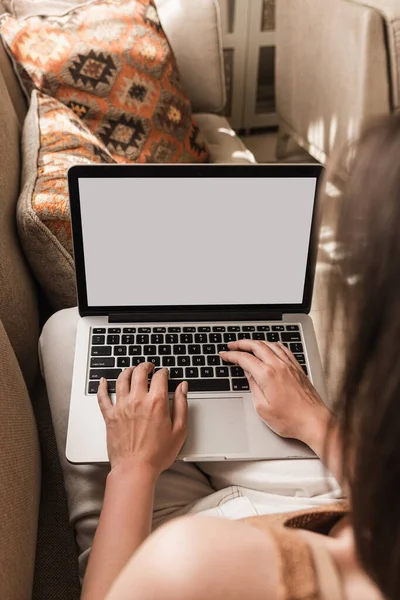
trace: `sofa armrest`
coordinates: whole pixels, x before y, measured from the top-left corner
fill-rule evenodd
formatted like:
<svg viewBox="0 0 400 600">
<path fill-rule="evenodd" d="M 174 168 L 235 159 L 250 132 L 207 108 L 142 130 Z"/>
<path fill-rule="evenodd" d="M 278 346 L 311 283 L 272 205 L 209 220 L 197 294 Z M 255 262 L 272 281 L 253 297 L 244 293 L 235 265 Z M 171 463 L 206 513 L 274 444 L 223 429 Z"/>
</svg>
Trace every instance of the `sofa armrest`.
<svg viewBox="0 0 400 600">
<path fill-rule="evenodd" d="M 284 130 L 316 158 L 324 162 L 335 145 L 343 146 L 350 138 L 358 137 L 366 121 L 390 111 L 390 83 L 388 73 L 388 59 L 382 15 L 371 7 L 349 1 L 327 0 L 281 0 L 277 4 L 277 64 L 276 75 L 277 97 L 277 112 Z"/>
<path fill-rule="evenodd" d="M 0 379 L 1 383 L 0 398 L 1 421 L 0 426 L 0 530 L 1 534 L 0 553 L 0 582 L 1 598 L 9 600 L 27 600 L 31 598 L 34 572 L 37 530 L 40 495 L 40 455 L 37 431 L 31 403 L 19 365 L 3 325 L 0 320 Z"/>
<path fill-rule="evenodd" d="M 382 17 L 385 24 L 387 39 L 387 44 L 389 55 L 389 66 L 391 78 L 391 84 L 392 104 L 394 111 L 400 112 L 400 4 L 399 0 L 350 0 L 354 3 L 369 7 L 376 10 Z"/>
<path fill-rule="evenodd" d="M 194 112 L 209 112 L 216 113 L 222 110 L 226 101 L 219 7 L 216 0 L 156 0 L 156 5 L 162 25 L 175 54 L 184 87 L 192 103 Z"/>
</svg>

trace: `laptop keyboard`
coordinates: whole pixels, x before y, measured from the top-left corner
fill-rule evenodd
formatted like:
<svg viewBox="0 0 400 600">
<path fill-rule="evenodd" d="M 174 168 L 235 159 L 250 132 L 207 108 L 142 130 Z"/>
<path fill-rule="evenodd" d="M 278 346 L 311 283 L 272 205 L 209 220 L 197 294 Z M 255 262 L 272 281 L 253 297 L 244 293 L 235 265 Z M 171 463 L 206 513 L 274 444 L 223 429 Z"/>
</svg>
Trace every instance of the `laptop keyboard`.
<svg viewBox="0 0 400 600">
<path fill-rule="evenodd" d="M 116 380 L 123 369 L 145 362 L 152 362 L 155 367 L 154 372 L 161 368 L 169 368 L 168 392 L 173 392 L 183 380 L 187 381 L 191 392 L 214 392 L 249 391 L 249 385 L 244 373 L 240 367 L 222 361 L 218 353 L 227 349 L 227 342 L 243 339 L 265 340 L 272 342 L 280 341 L 293 352 L 304 372 L 308 375 L 300 326 L 296 324 L 272 324 L 196 326 L 106 327 L 92 328 L 87 387 L 88 394 L 96 394 L 101 377 L 107 378 L 109 393 L 115 393 Z"/>
</svg>

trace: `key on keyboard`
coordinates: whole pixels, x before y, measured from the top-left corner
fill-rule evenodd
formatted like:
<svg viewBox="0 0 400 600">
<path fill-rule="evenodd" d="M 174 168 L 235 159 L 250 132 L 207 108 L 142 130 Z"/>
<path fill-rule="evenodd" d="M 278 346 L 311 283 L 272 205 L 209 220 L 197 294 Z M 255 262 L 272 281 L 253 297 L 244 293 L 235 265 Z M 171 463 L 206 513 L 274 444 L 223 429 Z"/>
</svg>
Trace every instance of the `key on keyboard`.
<svg viewBox="0 0 400 600">
<path fill-rule="evenodd" d="M 267 339 L 267 341 L 272 342 L 276 342 L 280 341 L 279 338 L 279 333 L 268 333 L 270 332 L 266 333 Z"/>
<path fill-rule="evenodd" d="M 112 352 L 112 347 L 110 346 L 93 346 L 91 350 L 91 355 L 94 356 L 111 356 Z"/>
<path fill-rule="evenodd" d="M 255 332 L 253 333 L 252 334 L 252 339 L 255 340 L 265 340 L 265 334 L 262 332 Z"/>
<path fill-rule="evenodd" d="M 136 343 L 139 344 L 148 344 L 149 342 L 149 335 L 147 334 L 138 334 L 136 337 Z M 139 330 L 140 332 L 140 329 Z"/>
<path fill-rule="evenodd" d="M 221 361 L 221 358 L 217 355 L 210 355 L 208 356 L 207 357 L 207 365 L 212 366 L 216 365 L 220 365 Z"/>
<path fill-rule="evenodd" d="M 114 346 L 114 355 L 117 356 L 122 356 L 127 354 L 127 347 L 125 346 Z"/>
<path fill-rule="evenodd" d="M 190 357 L 188 356 L 179 356 L 178 355 L 177 360 L 178 365 L 182 366 L 186 366 L 190 365 Z"/>
<path fill-rule="evenodd" d="M 162 361 L 163 367 L 168 367 L 175 366 L 176 362 L 176 360 L 174 356 L 163 356 Z"/>
<path fill-rule="evenodd" d="M 248 391 L 249 389 L 249 384 L 247 379 L 233 379 L 232 382 L 232 389 L 235 391 Z"/>
<path fill-rule="evenodd" d="M 186 350 L 186 346 L 184 345 L 174 345 L 173 348 L 173 354 L 176 355 L 180 355 L 185 354 Z"/>
<path fill-rule="evenodd" d="M 230 383 L 229 379 L 188 379 L 188 386 L 189 392 L 215 392 L 230 391 Z M 169 393 L 174 392 L 178 386 L 183 380 L 173 379 L 168 380 L 168 389 Z"/>
<path fill-rule="evenodd" d="M 195 366 L 201 366 L 205 365 L 205 357 L 203 356 L 193 356 L 192 359 L 192 364 Z"/>
<path fill-rule="evenodd" d="M 117 359 L 117 366 L 122 368 L 126 368 L 130 366 L 130 358 L 128 357 L 121 357 Z"/>
<path fill-rule="evenodd" d="M 99 368 L 104 367 L 114 367 L 115 365 L 115 358 L 113 357 L 107 358 L 109 357 L 102 357 L 104 358 L 98 357 L 100 358 L 91 358 L 90 365 L 91 367 L 95 367 Z M 117 359 L 120 360 L 122 359 Z"/>
<path fill-rule="evenodd" d="M 109 380 L 117 379 L 119 375 L 122 371 L 122 369 L 91 369 L 89 373 L 89 379 L 92 380 L 99 380 L 103 377 Z"/>
</svg>

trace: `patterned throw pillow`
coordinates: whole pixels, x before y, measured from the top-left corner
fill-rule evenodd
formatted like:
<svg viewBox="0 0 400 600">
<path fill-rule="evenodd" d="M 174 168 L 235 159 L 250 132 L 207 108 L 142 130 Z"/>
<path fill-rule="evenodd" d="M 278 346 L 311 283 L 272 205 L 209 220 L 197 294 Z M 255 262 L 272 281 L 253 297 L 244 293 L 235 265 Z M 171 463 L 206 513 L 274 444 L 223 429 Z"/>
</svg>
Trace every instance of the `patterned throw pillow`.
<svg viewBox="0 0 400 600">
<path fill-rule="evenodd" d="M 81 121 L 74 112 L 55 99 L 34 90 L 30 107 L 25 121 L 22 142 L 23 171 L 22 176 L 22 190 L 18 201 L 17 220 L 20 236 L 26 255 L 37 278 L 54 308 L 58 309 L 76 305 L 75 278 L 68 192 L 67 169 L 74 164 L 111 163 L 116 162 L 106 148 Z"/>
<path fill-rule="evenodd" d="M 74 111 L 102 141 L 117 162 L 206 162 L 209 156 L 198 127 L 193 119 L 190 102 L 181 87 L 176 61 L 160 22 L 153 0 L 99 0 L 75 9 L 61 17 L 50 16 L 34 17 L 18 20 L 8 15 L 2 18 L 1 33 L 15 63 L 15 67 L 28 96 L 35 87 L 59 100 Z"/>
</svg>

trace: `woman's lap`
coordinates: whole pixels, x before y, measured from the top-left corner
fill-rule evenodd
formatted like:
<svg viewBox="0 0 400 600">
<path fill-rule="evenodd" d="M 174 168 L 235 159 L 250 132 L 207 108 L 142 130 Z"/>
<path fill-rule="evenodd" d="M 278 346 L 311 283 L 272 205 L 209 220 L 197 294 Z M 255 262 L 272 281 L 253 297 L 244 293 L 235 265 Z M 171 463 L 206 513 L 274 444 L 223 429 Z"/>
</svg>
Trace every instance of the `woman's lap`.
<svg viewBox="0 0 400 600">
<path fill-rule="evenodd" d="M 42 371 L 45 377 L 52 418 L 68 500 L 70 520 L 75 529 L 77 542 L 80 551 L 79 564 L 80 575 L 83 576 L 102 506 L 106 479 L 109 472 L 109 465 L 79 465 L 68 462 L 65 455 L 68 418 L 77 324 L 79 317 L 77 309 L 68 309 L 56 313 L 45 325 L 40 340 L 40 351 Z M 176 463 L 170 471 L 162 474 L 156 488 L 154 511 L 155 525 L 159 524 L 178 514 L 185 512 L 191 504 L 203 497 L 214 492 L 206 476 L 195 465 L 186 463 Z"/>
<path fill-rule="evenodd" d="M 246 516 L 249 511 L 258 514 L 289 511 L 328 503 L 340 496 L 340 489 L 332 478 L 327 478 L 320 461 L 309 459 L 298 461 L 266 461 L 239 463 L 202 463 L 197 466 L 193 464 L 178 462 L 168 471 L 162 474 L 156 487 L 153 526 L 157 526 L 176 516 L 203 512 L 235 518 Z M 106 478 L 109 471 L 109 465 L 73 465 L 66 460 L 65 449 L 77 322 L 79 318 L 77 309 L 69 309 L 55 314 L 46 325 L 41 336 L 40 345 L 43 372 L 45 376 L 53 422 L 68 499 L 70 519 L 76 531 L 77 542 L 80 550 L 80 574 L 83 575 L 102 505 Z"/>
</svg>

